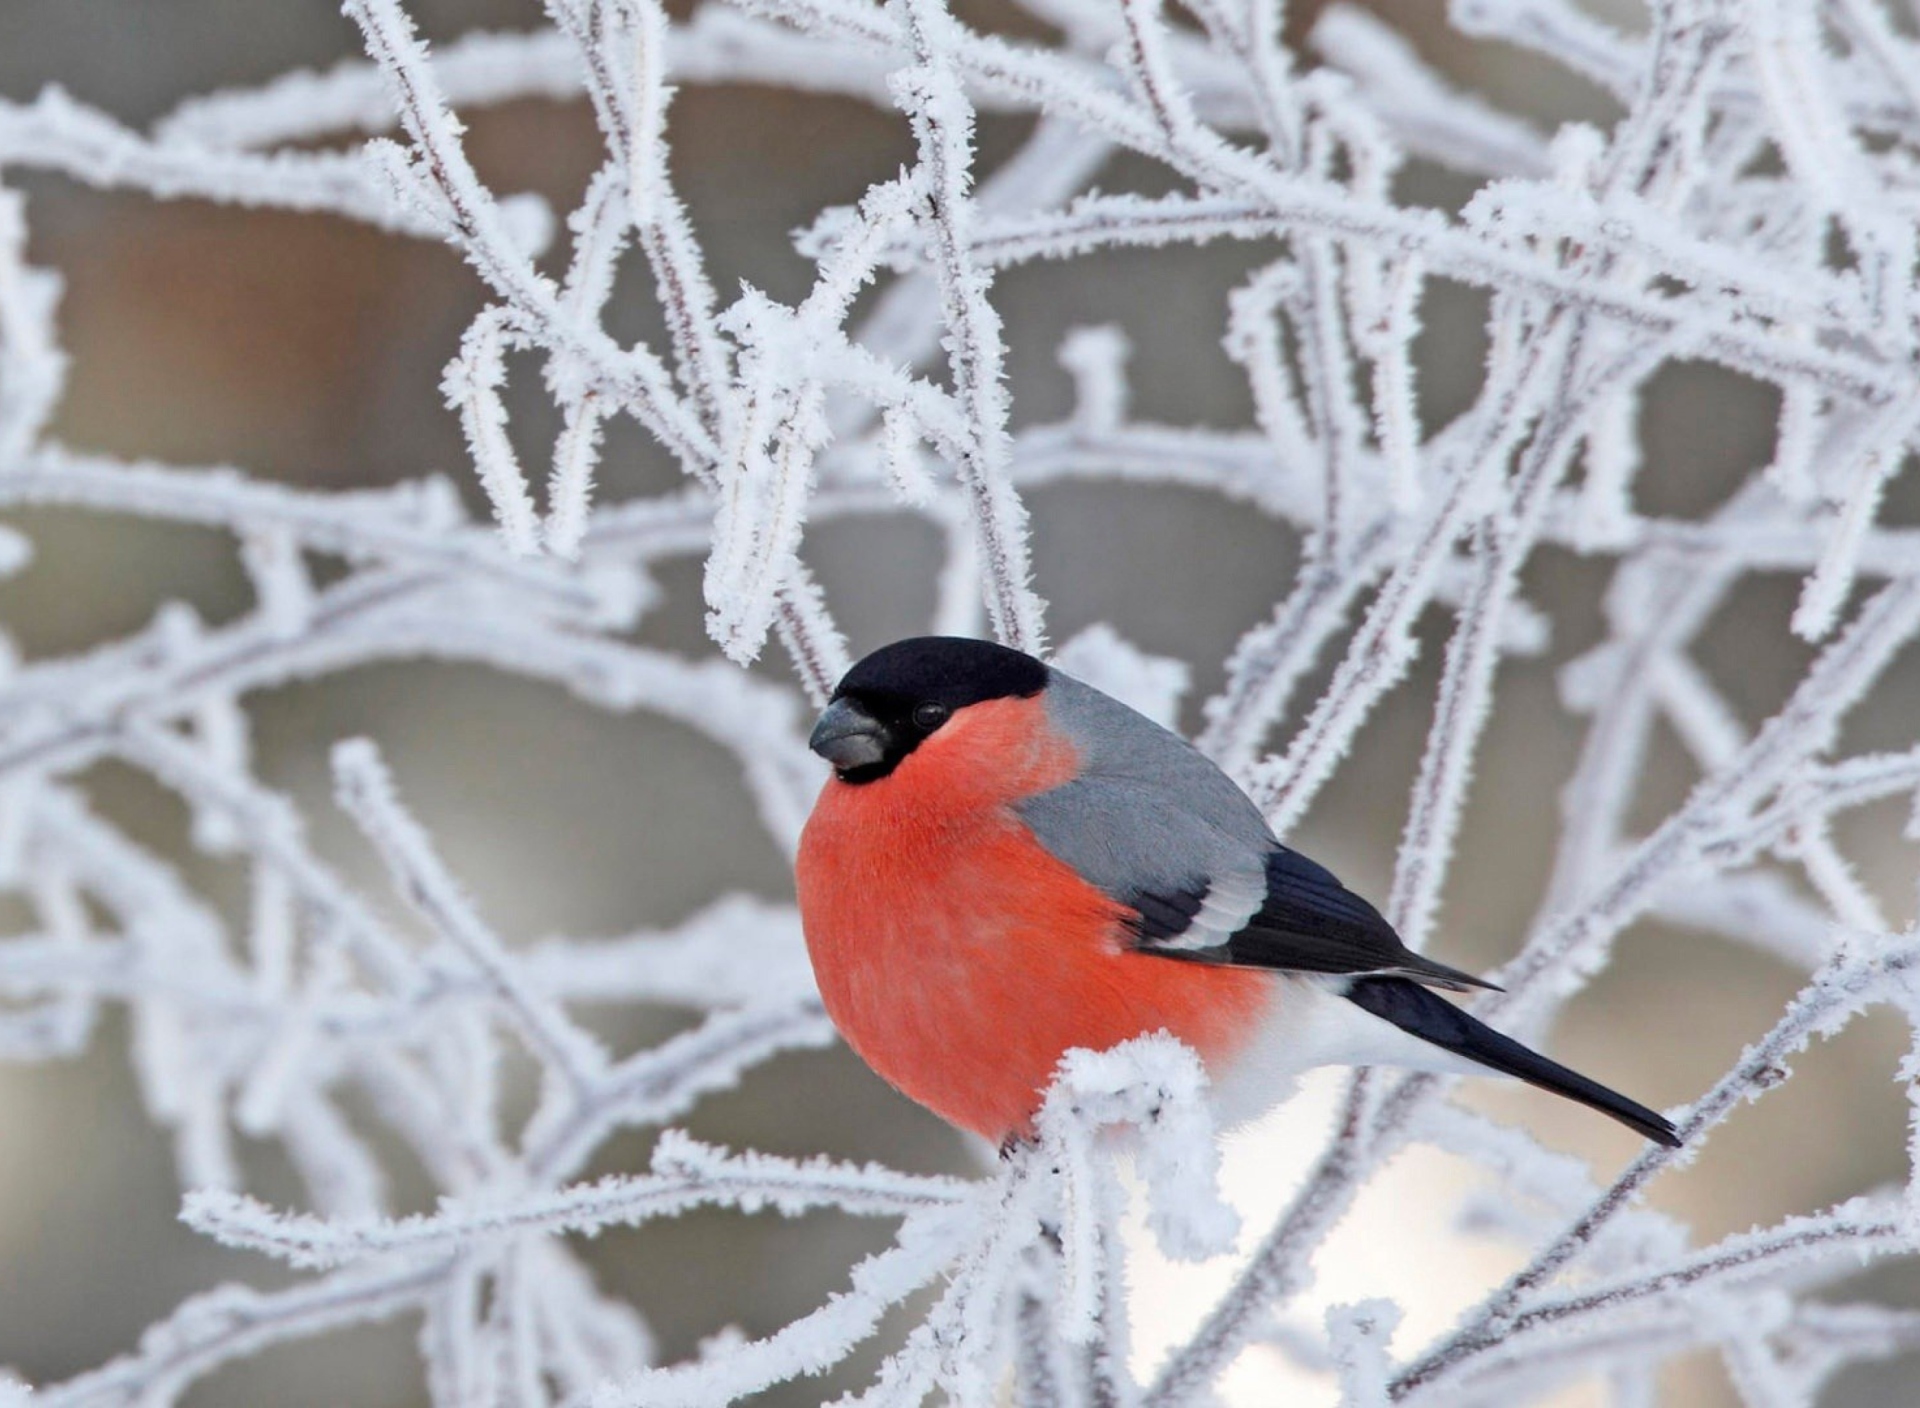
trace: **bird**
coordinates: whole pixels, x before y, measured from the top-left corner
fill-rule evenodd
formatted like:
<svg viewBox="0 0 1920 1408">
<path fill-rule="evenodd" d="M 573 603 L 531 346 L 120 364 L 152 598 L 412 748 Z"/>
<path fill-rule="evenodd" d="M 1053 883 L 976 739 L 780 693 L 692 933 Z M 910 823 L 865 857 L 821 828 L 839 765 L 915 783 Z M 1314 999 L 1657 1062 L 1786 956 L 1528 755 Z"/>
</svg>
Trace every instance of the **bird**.
<svg viewBox="0 0 1920 1408">
<path fill-rule="evenodd" d="M 1242 1124 L 1286 1098 L 1305 1069 L 1332 1064 L 1511 1076 L 1602 1112 L 1658 1144 L 1678 1147 L 1676 1128 L 1661 1115 L 1505 1036 L 1438 994 L 1496 986 L 1409 949 L 1381 913 L 1319 864 L 1278 841 L 1248 794 L 1192 744 L 1116 699 L 1015 648 L 957 636 L 900 639 L 858 660 L 839 681 L 808 742 L 832 769 L 801 832 L 794 870 L 804 937 L 826 1012 L 850 1046 L 885 1081 L 947 1121 L 1007 1149 L 1032 1138 L 1040 1103 L 1063 1055 L 1165 1031 L 1194 1049 L 1207 1071 L 1222 1122 Z"/>
</svg>

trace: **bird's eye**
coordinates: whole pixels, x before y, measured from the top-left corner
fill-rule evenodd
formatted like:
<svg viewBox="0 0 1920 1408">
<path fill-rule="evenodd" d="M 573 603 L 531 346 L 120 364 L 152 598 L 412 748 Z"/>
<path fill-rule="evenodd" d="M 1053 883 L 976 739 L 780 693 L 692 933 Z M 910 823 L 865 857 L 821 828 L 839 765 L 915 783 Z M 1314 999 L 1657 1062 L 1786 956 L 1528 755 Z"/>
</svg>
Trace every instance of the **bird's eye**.
<svg viewBox="0 0 1920 1408">
<path fill-rule="evenodd" d="M 913 724 L 922 731 L 930 733 L 940 727 L 949 717 L 950 711 L 945 705 L 931 701 L 918 704 L 912 713 Z"/>
</svg>

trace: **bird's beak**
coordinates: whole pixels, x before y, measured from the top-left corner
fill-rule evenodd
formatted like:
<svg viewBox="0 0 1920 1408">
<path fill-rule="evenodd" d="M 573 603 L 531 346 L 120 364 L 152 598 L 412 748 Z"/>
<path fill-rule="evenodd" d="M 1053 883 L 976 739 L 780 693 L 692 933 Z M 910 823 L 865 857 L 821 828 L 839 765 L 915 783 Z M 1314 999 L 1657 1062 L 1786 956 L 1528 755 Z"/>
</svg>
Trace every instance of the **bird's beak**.
<svg viewBox="0 0 1920 1408">
<path fill-rule="evenodd" d="M 849 699 L 841 698 L 831 702 L 814 728 L 809 739 L 809 748 L 841 771 L 878 764 L 885 758 L 889 740 L 884 726 Z"/>
</svg>

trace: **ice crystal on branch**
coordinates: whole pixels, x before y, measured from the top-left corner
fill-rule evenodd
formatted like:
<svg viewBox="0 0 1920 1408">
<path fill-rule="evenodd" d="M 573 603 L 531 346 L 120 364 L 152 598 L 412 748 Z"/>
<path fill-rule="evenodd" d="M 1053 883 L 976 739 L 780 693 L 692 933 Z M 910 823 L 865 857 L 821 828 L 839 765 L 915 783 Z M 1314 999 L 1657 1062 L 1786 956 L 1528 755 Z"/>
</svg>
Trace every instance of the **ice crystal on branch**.
<svg viewBox="0 0 1920 1408">
<path fill-rule="evenodd" d="M 913 1296 L 925 1307 L 853 1402 L 1057 1403 L 1201 1404 L 1254 1345 L 1330 1369 L 1348 1404 L 1520 1401 L 1594 1375 L 1636 1404 L 1661 1361 L 1711 1347 L 1749 1403 L 1807 1403 L 1846 1365 L 1920 1348 L 1920 1315 L 1815 1296 L 1862 1262 L 1920 1250 L 1915 1186 L 1878 1190 L 1702 1245 L 1640 1195 L 1738 1109 L 1778 1088 L 1809 1044 L 1884 1006 L 1920 1031 L 1920 942 L 1845 850 L 1855 812 L 1920 798 L 1920 745 L 1849 752 L 1846 724 L 1920 632 L 1920 534 L 1882 519 L 1920 430 L 1920 45 L 1898 0 L 1654 0 L 1645 32 L 1619 30 L 1566 0 L 1454 0 L 1449 20 L 1467 36 L 1522 47 L 1615 99 L 1613 120 L 1547 132 L 1437 70 L 1387 21 L 1339 3 L 1320 10 L 1298 52 L 1262 0 L 1023 0 L 1057 42 L 1012 41 L 966 24 L 941 0 L 702 0 L 678 23 L 656 0 L 547 0 L 547 29 L 424 44 L 401 0 L 347 0 L 366 58 L 186 101 L 144 133 L 53 88 L 0 117 L 0 506 L 59 505 L 227 530 L 255 590 L 254 610 L 216 625 L 169 606 L 145 628 L 61 657 L 4 663 L 0 689 L 0 874 L 22 919 L 0 942 L 0 1060 L 60 1062 L 86 1047 L 105 1007 L 125 1008 L 145 1113 L 170 1136 L 191 1228 L 299 1269 L 275 1290 L 232 1284 L 187 1299 L 118 1359 L 31 1393 L 0 1378 L 0 1403 L 169 1403 L 221 1366 L 278 1344 L 414 1313 L 436 1403 L 716 1405 L 836 1368 Z M 1543 1029 L 1643 916 L 1713 933 L 1803 970 L 1800 993 L 1680 1115 L 1685 1150 L 1647 1149 L 1614 1181 L 1449 1103 L 1441 1080 L 1381 1072 L 1354 1077 L 1327 1146 L 1197 1326 L 1136 1381 L 1123 1223 L 1132 1197 L 1169 1254 L 1221 1255 L 1235 1236 L 1197 1065 L 1164 1038 L 1067 1058 L 1031 1144 L 973 1182 L 699 1144 L 677 1129 L 702 1101 L 783 1052 L 831 1041 L 788 906 L 726 894 L 672 930 L 516 947 L 490 927 L 370 741 L 338 744 L 337 796 L 418 924 L 406 929 L 309 840 L 309 819 L 257 772 L 244 703 L 265 691 L 390 660 L 453 659 L 560 685 L 597 709 L 660 713 L 728 750 L 775 845 L 790 854 L 819 776 L 801 730 L 850 658 L 831 608 L 806 559 L 812 524 L 886 513 L 924 520 L 943 545 L 932 628 L 1046 646 L 1025 494 L 1063 481 L 1180 485 L 1275 519 L 1303 544 L 1296 578 L 1230 652 L 1198 739 L 1290 831 L 1415 664 L 1421 622 L 1444 623 L 1431 729 L 1412 779 L 1387 910 L 1413 946 L 1432 938 L 1507 658 L 1541 650 L 1556 622 L 1523 588 L 1543 549 L 1594 558 L 1609 572 L 1600 638 L 1560 672 L 1562 702 L 1583 730 L 1546 898 L 1479 1011 L 1519 1031 Z M 66 384 L 57 269 L 16 172 L 147 195 L 325 215 L 456 250 L 486 301 L 445 355 L 443 390 L 494 523 L 472 523 L 439 479 L 331 495 L 224 468 L 112 459 L 50 433 Z M 675 89 L 737 82 L 841 95 L 895 116 L 911 151 L 905 167 L 795 237 L 813 282 L 794 302 L 716 284 L 676 182 Z M 1150 422 L 1135 412 L 1123 334 L 1082 328 L 1052 350 L 1074 384 L 1072 411 L 1042 424 L 1012 381 L 1004 276 L 1034 263 L 1223 243 L 1259 261 L 1215 313 L 1253 407 L 1247 429 Z M 808 1314 L 750 1335 L 720 1325 L 700 1356 L 667 1364 L 641 1314 L 600 1286 L 569 1238 L 713 1208 L 879 1218 L 893 1235 Z M 1409 1143 L 1476 1161 L 1503 1192 L 1468 1204 L 1465 1228 L 1523 1246 L 1521 1265 L 1446 1332 L 1412 1344 L 1392 1284 L 1313 1323 L 1283 1316 L 1332 1228 Z M 1685 362 L 1715 363 L 1778 394 L 1771 460 L 1702 512 L 1655 512 L 1643 411 L 1655 379 Z M 576 210 L 484 181 L 458 113 L 533 96 L 586 103 L 603 146 Z M 1770 719 L 1746 723 L 1701 643 L 1717 610 L 1762 573 L 1793 575 L 1809 662 Z M 239 926 L 94 805 L 80 774 L 109 758 L 149 776 L 191 810 L 194 843 L 245 868 L 248 912 Z M 1444 419 L 1422 414 L 1423 318 L 1443 284 L 1483 293 L 1488 356 L 1468 402 Z M 1060 647 L 1064 664 L 1169 720 L 1195 675 L 1097 625 Z M 699 557 L 715 658 L 693 659 L 633 643 L 663 562 Z M 631 419 L 685 478 L 679 491 L 625 499 L 602 483 L 607 430 Z M 619 1056 L 580 1023 L 587 1003 L 687 1007 L 699 1020 L 660 1044 Z M 615 269 L 631 250 L 663 317 L 654 343 L 614 335 Z M 271 1208 L 245 1185 L 240 1138 L 283 1148 L 304 1206 Z M 560 429 L 548 452 L 513 422 L 509 355 L 536 368 Z M 1698 778 L 1663 817 L 1641 805 L 1664 730 Z M 624 1128 L 660 1131 L 648 1167 L 587 1179 L 586 1165 Z M 1447 166 L 1474 189 L 1456 211 L 1411 202 L 1410 160 Z M 431 1210 L 396 1216 L 391 1161 L 401 1146 L 435 1188 Z M 1030 118 L 1010 156 L 980 160 L 981 117 Z M 1161 169 L 1157 195 L 1101 188 L 1120 155 Z M 520 1060 L 541 1077 L 531 1115 L 509 1119 L 505 1067 Z M 795 684 L 741 671 L 777 638 Z M 19 571 L 30 544 L 8 532 L 0 572 Z"/>
</svg>

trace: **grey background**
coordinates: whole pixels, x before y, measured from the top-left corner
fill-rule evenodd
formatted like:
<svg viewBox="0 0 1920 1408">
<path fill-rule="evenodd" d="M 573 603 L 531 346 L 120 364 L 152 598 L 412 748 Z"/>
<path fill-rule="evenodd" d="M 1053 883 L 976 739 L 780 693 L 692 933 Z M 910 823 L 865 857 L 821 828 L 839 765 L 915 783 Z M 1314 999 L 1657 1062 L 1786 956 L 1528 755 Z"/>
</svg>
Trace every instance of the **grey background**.
<svg viewBox="0 0 1920 1408">
<path fill-rule="evenodd" d="M 436 389 L 442 367 L 481 300 L 478 282 L 445 250 L 316 219 L 98 193 L 41 176 L 8 176 L 31 196 L 32 259 L 66 275 L 60 327 L 75 368 L 55 434 L 76 446 L 185 464 L 231 463 L 285 482 L 340 489 L 444 470 L 465 482 L 466 451 Z M 252 700 L 265 779 L 302 797 L 320 843 L 379 892 L 373 869 L 326 799 L 325 749 L 355 732 L 380 739 L 408 795 L 494 923 L 511 938 L 608 933 L 676 920 L 727 888 L 788 897 L 791 882 L 719 751 L 664 722 L 599 714 L 553 690 L 467 668 L 411 664 L 364 670 Z M 121 1026 L 110 1024 L 83 1062 L 0 1070 L 0 1358 L 39 1382 L 68 1376 L 123 1350 L 182 1297 L 229 1277 L 273 1284 L 274 1266 L 217 1249 L 180 1227 L 168 1148 L 138 1113 Z M 1291 534 L 1236 507 L 1175 490 L 1075 487 L 1033 495 L 1038 575 L 1056 641 L 1103 619 L 1145 648 L 1195 661 L 1195 700 L 1220 684 L 1219 660 L 1286 587 L 1298 554 Z M 674 105 L 675 171 L 724 296 L 744 280 L 788 300 L 808 286 L 786 232 L 893 172 L 911 152 L 904 122 L 850 102 L 744 89 L 685 90 Z M 9 0 L 0 10 L 0 95 L 23 100 L 51 82 L 138 124 L 190 93 L 331 62 L 354 51 L 352 28 L 321 0 Z M 1556 618 L 1550 656 L 1506 665 L 1442 919 L 1441 957 L 1476 968 L 1508 954 L 1539 896 L 1578 732 L 1556 703 L 1553 669 L 1596 639 L 1605 566 L 1548 550 L 1530 568 L 1525 589 Z M 1135 403 L 1143 417 L 1226 426 L 1251 420 L 1240 377 L 1218 348 L 1226 291 L 1270 250 L 1220 249 L 1112 257 L 1012 271 L 999 285 L 1019 423 L 1058 416 L 1068 395 L 1052 349 L 1071 326 L 1116 321 L 1133 334 Z M 1905 1034 L 1878 1014 L 1806 1057 L 1800 1079 L 1728 1125 L 1694 1166 L 1659 1183 L 1654 1198 L 1710 1238 L 1902 1176 L 1906 1102 L 1893 1076 Z M 1657 1105 L 1692 1097 L 1770 1022 L 1800 978 L 1750 952 L 1643 923 L 1554 1034 L 1556 1053 Z M 710 1215 L 599 1239 L 594 1264 L 648 1314 L 672 1354 L 729 1321 L 762 1333 L 808 1308 L 886 1233 L 872 1224 Z M 72 651 L 143 625 L 161 600 L 183 597 L 216 622 L 251 604 L 229 540 L 213 533 L 63 511 L 16 515 L 39 549 L 31 569 L 0 587 L 0 614 L 30 659 Z M 692 1127 L 703 1137 L 793 1152 L 824 1150 L 926 1170 L 970 1167 L 959 1140 L 839 1053 L 792 1055 L 702 1108 Z M 1663 373 L 1647 402 L 1643 507 L 1684 514 L 1713 503 L 1771 452 L 1772 392 L 1702 366 Z M 1445 627 L 1431 616 L 1416 677 L 1393 695 L 1295 839 L 1375 896 L 1384 893 Z M 194 1390 L 194 1404 L 412 1404 L 422 1398 L 407 1322 L 269 1353 Z M 815 531 L 810 554 L 858 650 L 923 627 L 932 601 L 932 535 L 910 524 L 864 520 Z M 472 114 L 472 150 L 500 189 L 538 189 L 569 209 L 600 154 L 586 105 L 527 103 Z M 1712 629 L 1706 663 L 1750 723 L 1766 717 L 1809 657 L 1786 628 L 1795 582 L 1754 578 Z M 1607 100 L 1542 64 L 1438 34 L 1437 4 L 1392 5 L 1431 56 L 1530 112 L 1607 121 Z M 242 876 L 191 851 L 181 807 L 128 770 L 100 766 L 83 780 L 105 810 L 226 904 L 238 901 Z M 1442 288 L 1427 302 L 1421 408 L 1436 420 L 1472 397 L 1481 341 L 1477 297 Z M 1889 804 L 1850 818 L 1839 837 L 1902 923 L 1912 916 L 1913 850 L 1898 843 L 1903 808 Z M 1631 1144 L 1589 1116 L 1530 1093 L 1478 1087 L 1463 1096 L 1613 1167 Z M 1911 744 L 1920 667 L 1910 658 L 1848 728 L 1845 748 Z M 646 640 L 702 654 L 697 562 L 667 572 L 668 604 L 644 626 Z M 442 1 L 411 6 L 429 35 L 538 22 L 536 5 Z M 627 424 L 610 441 L 607 498 L 669 487 L 671 471 Z M 1828 1399 L 1855 1406 L 1911 1403 L 1912 1364 L 1855 1372 Z M 1682 751 L 1663 736 L 1640 803 L 1649 822 L 1677 801 L 1692 777 Z M 1705 1357 L 1668 1374 L 1670 1402 L 1714 1404 L 1728 1391 Z M 552 429 L 528 365 L 516 364 L 515 425 L 536 446 Z M 1920 1272 L 1901 1266 L 1867 1276 L 1859 1289 L 1920 1304 Z M 1408 189 L 1444 203 L 1470 189 L 1456 177 L 1415 167 Z M 654 314 L 631 281 L 615 323 L 625 336 L 647 332 Z M 295 1195 L 270 1149 L 249 1151 L 264 1196 Z M 624 1045 L 659 1038 L 682 1019 L 663 1013 L 611 1029 Z M 989 163 L 1026 129 L 997 118 L 980 135 Z M 1121 164 L 1101 176 L 1104 189 L 1159 185 L 1157 173 Z M 633 1167 L 645 1143 L 609 1145 L 598 1168 Z M 802 1404 L 838 1391 L 839 1379 L 769 1397 Z M 1897 484 L 1887 516 L 1911 522 L 1915 497 Z M 1036 27 L 974 6 L 971 19 Z"/>
</svg>

